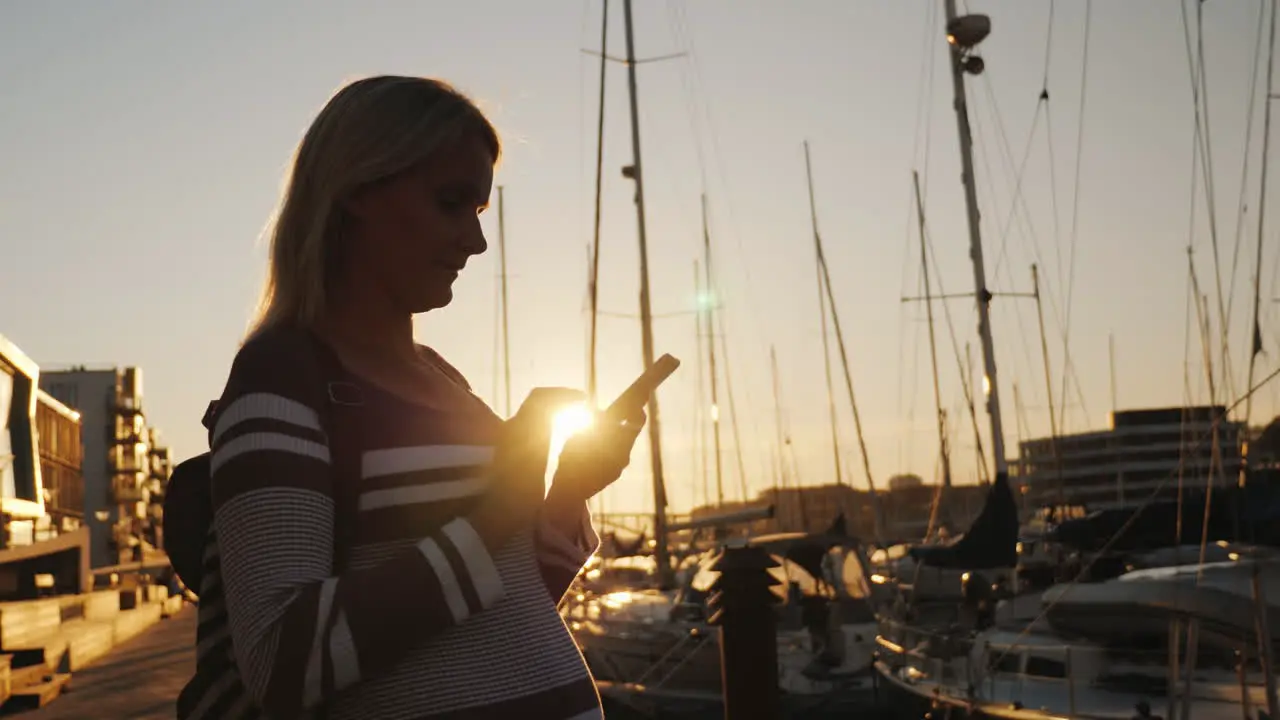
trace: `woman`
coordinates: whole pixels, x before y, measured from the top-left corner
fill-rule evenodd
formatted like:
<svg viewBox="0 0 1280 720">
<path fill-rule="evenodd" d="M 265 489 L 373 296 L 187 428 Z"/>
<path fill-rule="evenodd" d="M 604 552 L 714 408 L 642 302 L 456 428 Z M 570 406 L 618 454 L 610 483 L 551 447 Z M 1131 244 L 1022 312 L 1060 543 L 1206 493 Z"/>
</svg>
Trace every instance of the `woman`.
<svg viewBox="0 0 1280 720">
<path fill-rule="evenodd" d="M 234 362 L 224 393 L 209 417 L 214 519 L 201 594 L 197 673 L 178 701 L 181 719 L 324 716 L 332 718 L 601 718 L 593 680 L 555 607 L 598 543 L 585 504 L 589 497 L 619 476 L 644 417 L 596 429 L 566 445 L 550 492 L 543 499 L 549 409 L 564 400 L 564 392 L 536 391 L 512 420 L 503 423 L 478 399 L 453 367 L 413 339 L 412 316 L 448 305 L 458 272 L 487 246 L 477 216 L 487 205 L 501 144 L 493 127 L 469 100 L 439 80 L 385 76 L 356 81 L 338 92 L 316 118 L 300 145 L 272 232 L 269 273 L 260 316 Z"/>
</svg>

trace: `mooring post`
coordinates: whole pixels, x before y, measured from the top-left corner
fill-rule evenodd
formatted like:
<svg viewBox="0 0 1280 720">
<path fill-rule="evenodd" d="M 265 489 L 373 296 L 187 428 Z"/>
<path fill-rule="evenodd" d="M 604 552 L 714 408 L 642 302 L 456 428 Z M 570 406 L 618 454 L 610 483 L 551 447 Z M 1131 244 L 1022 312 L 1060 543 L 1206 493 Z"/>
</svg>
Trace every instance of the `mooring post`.
<svg viewBox="0 0 1280 720">
<path fill-rule="evenodd" d="M 768 571 L 779 565 L 762 547 L 725 547 L 712 569 L 719 572 L 709 603 L 713 611 L 709 622 L 720 627 L 720 643 L 724 716 L 728 720 L 774 719 L 780 716 L 780 707 L 775 606 L 778 598 L 770 588 L 780 583 Z"/>
</svg>

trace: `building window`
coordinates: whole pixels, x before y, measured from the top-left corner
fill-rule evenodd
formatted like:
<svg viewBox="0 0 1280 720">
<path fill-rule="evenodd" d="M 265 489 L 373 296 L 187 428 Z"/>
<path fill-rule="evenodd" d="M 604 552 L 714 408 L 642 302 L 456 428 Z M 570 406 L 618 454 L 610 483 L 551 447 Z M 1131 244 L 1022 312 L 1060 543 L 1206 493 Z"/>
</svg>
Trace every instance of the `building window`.
<svg viewBox="0 0 1280 720">
<path fill-rule="evenodd" d="M 4 366 L 0 364 L 0 495 L 7 497 L 15 497 L 15 462 L 16 456 L 13 439 L 11 435 L 11 412 L 13 401 L 13 394 L 14 382 L 11 372 Z"/>
</svg>

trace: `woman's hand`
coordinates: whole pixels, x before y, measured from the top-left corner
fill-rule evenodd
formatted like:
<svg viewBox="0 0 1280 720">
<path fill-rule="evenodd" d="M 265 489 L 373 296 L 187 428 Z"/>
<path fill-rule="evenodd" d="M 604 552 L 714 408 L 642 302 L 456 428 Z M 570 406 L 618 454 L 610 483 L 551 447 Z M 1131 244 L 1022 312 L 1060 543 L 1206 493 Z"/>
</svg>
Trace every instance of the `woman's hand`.
<svg viewBox="0 0 1280 720">
<path fill-rule="evenodd" d="M 622 421 L 615 420 L 600 412 L 590 427 L 568 439 L 560 455 L 552 486 L 547 498 L 548 504 L 579 504 L 589 499 L 616 480 L 629 462 L 633 445 L 646 421 L 645 412 L 639 410 L 634 416 Z"/>
<path fill-rule="evenodd" d="M 495 452 L 492 468 L 492 482 L 473 517 L 474 521 L 485 528 L 480 533 L 492 551 L 500 548 L 510 536 L 533 525 L 543 503 L 546 475 L 554 415 L 565 407 L 584 401 L 584 393 L 564 388 L 534 388 L 515 415 L 504 423 Z"/>
</svg>

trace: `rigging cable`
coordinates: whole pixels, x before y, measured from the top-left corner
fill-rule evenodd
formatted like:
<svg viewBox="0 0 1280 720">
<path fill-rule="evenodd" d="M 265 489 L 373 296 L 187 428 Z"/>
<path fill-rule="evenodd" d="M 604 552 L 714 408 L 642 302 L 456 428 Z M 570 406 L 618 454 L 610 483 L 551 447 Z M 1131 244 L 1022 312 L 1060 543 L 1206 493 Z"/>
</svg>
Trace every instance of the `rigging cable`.
<svg viewBox="0 0 1280 720">
<path fill-rule="evenodd" d="M 1077 133 L 1074 185 L 1072 203 L 1072 216 L 1069 243 L 1065 305 L 1063 327 L 1063 376 L 1060 396 L 1059 419 L 1058 428 L 1065 430 L 1068 378 L 1074 374 L 1074 364 L 1071 359 L 1069 342 L 1071 329 L 1078 234 L 1080 187 L 1084 134 L 1084 125 L 1086 106 L 1091 23 L 1093 0 L 1087 0 L 1085 8 L 1084 33 L 1081 67 L 1081 76 Z M 1077 379 L 1077 391 L 1081 391 Z"/>
<path fill-rule="evenodd" d="M 919 55 L 922 59 L 917 87 L 914 140 L 911 162 L 918 163 L 923 148 L 926 183 L 931 144 L 933 82 L 936 46 L 934 41 L 937 3 L 927 3 L 925 8 L 921 50 Z M 900 331 L 898 344 L 898 415 L 905 431 L 899 434 L 898 447 L 898 468 L 906 468 L 914 456 L 915 416 L 919 390 L 918 364 L 921 345 L 921 334 L 918 324 L 912 321 L 912 361 L 909 371 L 905 359 L 907 334 Z M 900 287 L 906 288 L 911 272 L 917 266 L 913 261 L 914 232 L 916 227 L 914 191 L 908 191 L 908 209 L 904 235 L 904 247 Z M 898 326 L 900 330 L 907 326 L 910 310 L 905 302 L 899 305 Z M 907 378 L 911 381 L 911 400 L 909 404 L 904 403 Z M 923 292 L 922 275 L 916 274 L 916 297 Z"/>
<path fill-rule="evenodd" d="M 1242 165 L 1239 188 L 1240 196 L 1236 218 L 1236 226 L 1230 278 L 1227 287 L 1234 288 L 1237 275 L 1240 252 L 1243 240 L 1245 219 L 1247 214 L 1247 182 L 1251 156 L 1251 147 L 1254 115 L 1258 93 L 1257 89 L 1266 5 L 1266 0 L 1260 0 L 1252 63 L 1246 112 Z M 1232 317 L 1235 294 L 1231 293 L 1227 298 L 1226 322 L 1229 326 Z M 1271 89 L 1267 88 L 1262 92 L 1269 93 Z"/>
<path fill-rule="evenodd" d="M 994 215 L 998 217 L 1001 213 L 995 187 L 993 165 L 989 157 L 989 150 L 983 130 L 984 124 L 975 104 L 973 116 L 973 123 L 977 140 L 976 144 L 982 149 L 978 159 L 982 164 L 989 194 L 988 201 L 994 210 Z M 1007 134 L 999 115 L 999 109 L 988 81 L 986 86 L 994 115 L 998 133 L 1003 143 L 998 146 L 1000 158 L 1005 163 L 999 167 L 1006 173 L 1005 180 L 1012 173 L 1013 161 Z M 1021 346 L 1025 372 L 1034 372 L 1035 365 L 1031 358 L 1031 352 L 1028 340 L 1033 334 L 1028 332 L 1023 308 L 1021 304 L 1013 303 L 1011 311 L 1018 325 L 1017 337 Z M 1030 234 L 1034 238 L 1034 226 L 1031 222 L 1029 210 L 1022 217 L 1027 225 L 1031 227 Z M 1009 270 L 1006 265 L 1004 274 L 1010 286 L 1014 284 Z M 1011 218 L 1017 206 L 1011 205 Z M 1036 248 L 1038 257 L 1038 243 L 1032 243 Z M 1014 375 L 1020 374 L 1015 367 Z M 998 282 L 998 271 L 995 278 Z"/>
<path fill-rule="evenodd" d="M 698 150 L 701 179 L 704 190 L 708 187 L 706 164 L 712 165 L 722 191 L 720 195 L 728 229 L 737 249 L 737 256 L 743 260 L 741 267 L 746 287 L 756 288 L 750 265 L 745 260 L 751 256 L 745 250 L 735 214 L 721 150 L 718 143 L 719 132 L 709 103 L 705 99 L 707 94 L 693 36 L 690 30 L 683 2 L 674 4 L 667 0 L 668 18 L 679 38 L 679 44 L 683 49 L 685 62 L 681 64 L 682 76 L 688 79 L 687 109 L 693 117 L 694 109 L 700 109 L 703 127 L 709 137 L 709 149 L 702 147 L 703 138 L 695 131 L 695 146 Z M 746 305 L 760 355 L 767 355 L 769 344 L 765 341 L 763 317 L 753 292 L 746 292 Z M 751 408 L 756 407 L 751 391 L 754 383 L 748 382 L 742 394 L 747 413 L 751 420 L 751 430 L 757 438 L 763 437 L 760 432 L 759 413 L 751 412 Z M 767 443 L 760 442 L 756 459 L 762 476 L 767 474 L 769 463 L 765 449 Z M 721 330 L 726 333 L 728 320 L 721 317 Z M 709 154 L 710 162 L 705 161 Z"/>
<path fill-rule="evenodd" d="M 1025 198 L 1019 191 L 1014 195 L 1020 202 L 1022 213 L 1015 215 L 1017 207 L 1011 207 L 1009 218 L 1002 241 L 1002 257 L 1005 251 L 1004 245 L 1011 227 L 1012 220 L 1016 217 L 1019 221 L 1019 230 L 1025 236 L 1029 237 L 1034 254 L 1033 260 L 1042 267 L 1046 266 L 1033 220 Z M 1000 147 L 1005 170 L 1012 170 L 1013 164 L 1012 145 L 1009 141 L 998 102 L 995 96 L 990 78 L 990 70 L 984 73 L 984 86 L 1002 145 Z M 1084 396 L 1077 369 L 1068 356 L 1064 360 L 1064 376 L 1069 375 L 1075 389 L 1077 400 L 1084 414 L 1089 415 L 1087 402 Z M 1053 294 L 1047 294 L 1052 319 L 1064 328 L 1062 313 Z M 1055 241 L 1056 254 L 1060 264 L 1056 268 L 1061 283 L 1061 263 L 1060 242 Z M 1018 318 L 1024 341 L 1027 334 L 1023 316 L 1019 313 Z M 975 126 L 980 137 L 981 135 L 980 119 L 976 111 L 979 106 L 975 105 Z M 1057 206 L 1055 198 L 1053 203 L 1055 216 L 1055 239 L 1057 236 Z M 982 155 L 979 159 L 989 169 L 990 163 L 986 156 Z M 1016 182 L 1020 189 L 1023 171 L 1019 170 L 1017 174 L 1018 178 Z M 994 188 L 988 176 L 988 183 L 994 199 Z M 1006 271 L 1005 277 L 1012 285 L 1013 281 Z M 1042 89 L 1041 98 L 1045 100 L 1046 91 Z M 1024 349 L 1028 356 L 1028 363 L 1030 366 L 1029 352 Z M 1023 166 L 1026 162 L 1026 153 L 1024 153 Z M 1000 267 L 999 262 L 996 269 L 998 274 Z M 1031 143 L 1028 139 L 1028 151 Z M 1064 331 L 1063 336 L 1065 342 L 1066 335 Z M 1065 395 L 1061 401 L 1066 402 Z M 1051 178 L 1051 184 L 1056 187 Z M 1047 111 L 1048 105 L 1044 105 Z"/>
<path fill-rule="evenodd" d="M 1193 51 L 1189 22 L 1185 2 L 1180 2 L 1181 16 L 1186 54 L 1191 82 L 1196 145 L 1199 154 L 1204 181 L 1204 191 L 1214 268 L 1216 293 L 1220 319 L 1225 317 L 1225 304 L 1222 291 L 1217 228 L 1216 202 L 1209 130 L 1207 101 L 1204 96 L 1207 89 L 1203 49 L 1202 16 L 1201 2 L 1197 2 L 1197 51 Z M 1226 341 L 1227 327 L 1223 322 L 1222 372 L 1228 394 L 1233 392 L 1229 346 Z"/>
</svg>

